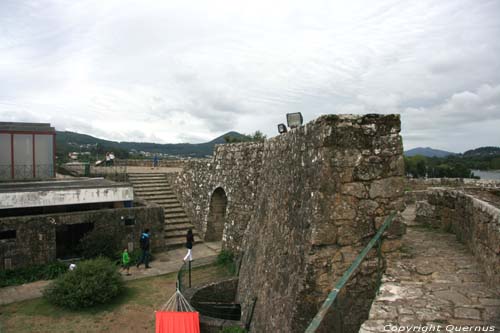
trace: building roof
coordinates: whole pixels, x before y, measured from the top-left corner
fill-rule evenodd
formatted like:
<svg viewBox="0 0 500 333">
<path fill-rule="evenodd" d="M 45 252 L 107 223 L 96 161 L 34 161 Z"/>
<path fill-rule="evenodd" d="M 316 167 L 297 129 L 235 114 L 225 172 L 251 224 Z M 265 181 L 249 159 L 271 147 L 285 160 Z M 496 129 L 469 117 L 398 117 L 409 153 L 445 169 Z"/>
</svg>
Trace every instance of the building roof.
<svg viewBox="0 0 500 333">
<path fill-rule="evenodd" d="M 50 181 L 14 182 L 4 183 L 0 183 L 0 211 L 3 209 L 36 207 L 97 203 L 111 202 L 133 201 L 133 187 L 127 183 L 118 183 L 100 178 L 88 179 L 83 178 L 70 180 Z"/>
<path fill-rule="evenodd" d="M 0 131 L 15 132 L 48 132 L 55 133 L 55 128 L 48 123 L 34 123 L 14 122 L 0 122 Z"/>
<path fill-rule="evenodd" d="M 0 182 L 0 193 L 13 192 L 49 191 L 56 190 L 82 189 L 89 188 L 108 188 L 131 187 L 130 183 L 121 183 L 108 180 L 101 178 L 79 178 L 75 179 L 54 180 L 44 181 L 32 181 L 10 182 Z"/>
</svg>

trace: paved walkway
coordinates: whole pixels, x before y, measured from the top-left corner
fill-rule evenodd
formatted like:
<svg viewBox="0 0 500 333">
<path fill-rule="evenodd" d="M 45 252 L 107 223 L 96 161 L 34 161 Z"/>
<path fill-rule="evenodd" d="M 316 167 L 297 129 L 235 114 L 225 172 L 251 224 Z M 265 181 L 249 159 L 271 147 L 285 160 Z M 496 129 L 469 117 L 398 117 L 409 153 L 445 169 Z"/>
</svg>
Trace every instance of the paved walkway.
<svg viewBox="0 0 500 333">
<path fill-rule="evenodd" d="M 484 272 L 466 246 L 458 242 L 453 234 L 429 229 L 415 225 L 412 219 L 412 207 L 403 215 L 409 221 L 407 232 L 403 239 L 403 252 L 397 257 L 388 258 L 388 264 L 379 293 L 371 307 L 369 318 L 362 326 L 360 333 L 397 331 L 402 332 L 415 332 L 419 325 L 424 328 L 417 332 L 452 332 L 475 331 L 462 328 L 466 326 L 487 327 L 492 332 L 500 332 L 500 286 L 488 286 L 484 278 Z"/>
<path fill-rule="evenodd" d="M 151 264 L 152 269 L 146 269 L 142 265 L 139 269 L 134 266 L 130 268 L 130 276 L 123 275 L 125 281 L 167 274 L 176 272 L 180 269 L 183 263 L 182 259 L 186 253 L 186 249 L 180 248 L 166 252 L 158 253 L 153 253 L 155 259 Z M 51 281 L 38 281 L 31 283 L 15 286 L 0 288 L 0 305 L 41 297 L 42 291 Z M 210 242 L 206 243 L 196 244 L 193 249 L 193 267 L 205 265 L 214 262 L 221 247 L 221 242 Z"/>
</svg>

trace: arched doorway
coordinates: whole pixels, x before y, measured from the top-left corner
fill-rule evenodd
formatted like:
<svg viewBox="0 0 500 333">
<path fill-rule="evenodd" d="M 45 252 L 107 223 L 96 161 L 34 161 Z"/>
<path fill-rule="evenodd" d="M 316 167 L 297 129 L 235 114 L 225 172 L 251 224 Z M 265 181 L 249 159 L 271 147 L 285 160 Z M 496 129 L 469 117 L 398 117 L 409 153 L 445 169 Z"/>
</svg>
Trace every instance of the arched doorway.
<svg viewBox="0 0 500 333">
<path fill-rule="evenodd" d="M 225 191 L 220 187 L 213 192 L 211 197 L 210 204 L 207 227 L 204 239 L 206 241 L 218 241 L 222 240 L 222 238 L 225 222 L 227 202 L 227 197 Z"/>
</svg>

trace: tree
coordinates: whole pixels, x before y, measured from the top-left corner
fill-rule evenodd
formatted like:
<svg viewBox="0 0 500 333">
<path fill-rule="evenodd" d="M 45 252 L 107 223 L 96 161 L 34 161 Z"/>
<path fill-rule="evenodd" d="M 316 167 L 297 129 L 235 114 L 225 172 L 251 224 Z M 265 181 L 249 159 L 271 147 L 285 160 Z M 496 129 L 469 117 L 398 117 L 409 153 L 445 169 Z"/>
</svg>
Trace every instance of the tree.
<svg viewBox="0 0 500 333">
<path fill-rule="evenodd" d="M 257 131 L 253 134 L 244 134 L 238 137 L 229 135 L 224 136 L 224 139 L 226 143 L 230 143 L 251 142 L 263 142 L 266 140 L 267 136 L 260 131 Z"/>
</svg>

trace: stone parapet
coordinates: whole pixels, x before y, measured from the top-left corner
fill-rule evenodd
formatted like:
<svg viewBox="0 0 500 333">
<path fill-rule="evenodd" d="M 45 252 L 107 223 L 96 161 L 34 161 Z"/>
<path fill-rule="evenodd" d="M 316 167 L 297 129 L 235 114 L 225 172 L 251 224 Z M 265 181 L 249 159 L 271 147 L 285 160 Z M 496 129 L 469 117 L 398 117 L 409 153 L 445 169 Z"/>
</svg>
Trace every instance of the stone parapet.
<svg viewBox="0 0 500 333">
<path fill-rule="evenodd" d="M 472 252 L 486 272 L 489 282 L 493 285 L 500 285 L 500 209 L 491 204 L 458 190 L 434 188 L 428 191 L 426 201 L 417 202 L 416 213 L 416 221 L 422 224 L 441 229 L 454 233 L 459 241 L 464 242 Z"/>
</svg>

